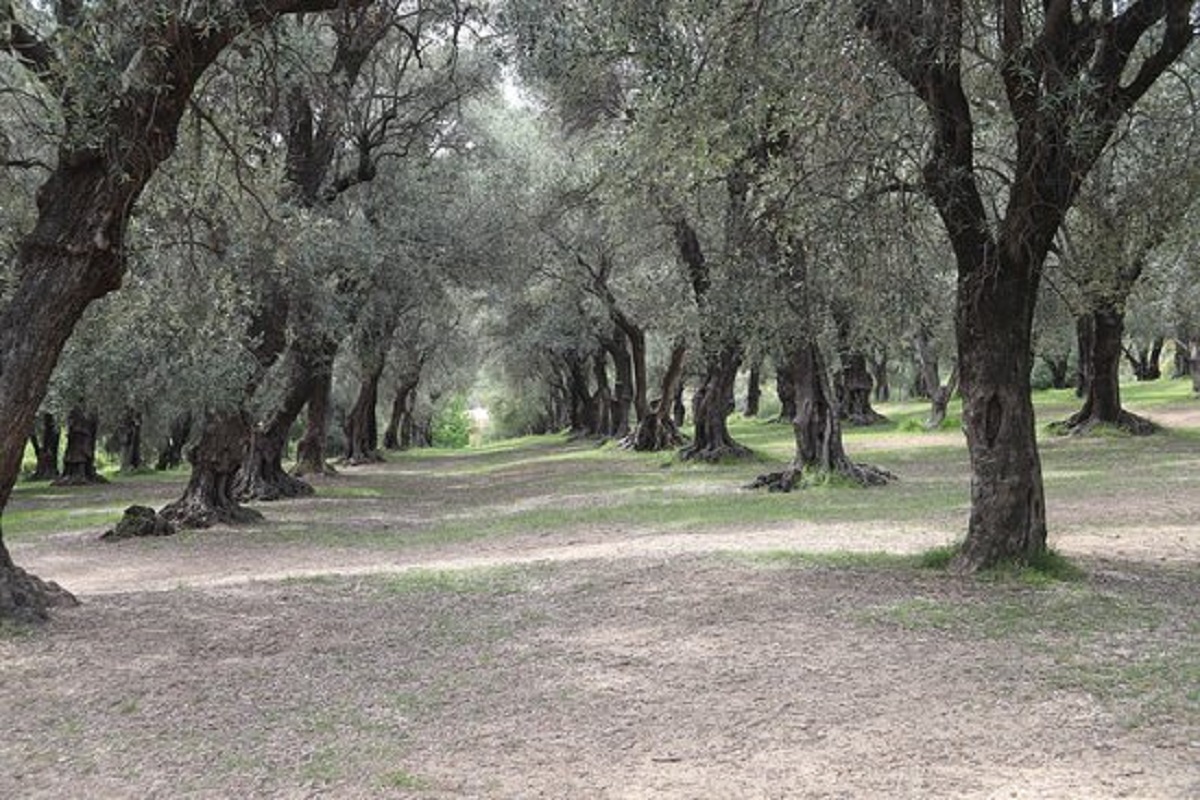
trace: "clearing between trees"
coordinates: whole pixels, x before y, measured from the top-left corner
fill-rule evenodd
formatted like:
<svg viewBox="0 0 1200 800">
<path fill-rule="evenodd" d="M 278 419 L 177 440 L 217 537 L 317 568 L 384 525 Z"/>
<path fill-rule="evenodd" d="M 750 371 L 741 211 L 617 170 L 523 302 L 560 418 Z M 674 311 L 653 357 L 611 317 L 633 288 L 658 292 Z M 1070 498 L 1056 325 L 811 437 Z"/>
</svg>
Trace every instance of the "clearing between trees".
<svg viewBox="0 0 1200 800">
<path fill-rule="evenodd" d="M 24 798 L 162 796 L 597 798 L 806 797 L 1196 797 L 1200 787 L 1200 495 L 1194 491 L 1200 424 L 1194 400 L 1136 408 L 1166 429 L 1154 437 L 1048 438 L 1042 442 L 1053 546 L 1083 569 L 959 579 L 922 566 L 923 554 L 960 535 L 968 503 L 967 453 L 961 432 L 905 433 L 902 426 L 846 433 L 851 453 L 901 476 L 883 489 L 824 487 L 783 495 L 741 491 L 764 463 L 709 467 L 549 437 L 459 452 L 419 452 L 317 479 L 317 496 L 258 506 L 267 519 L 257 525 L 108 544 L 96 539 L 132 501 L 158 507 L 179 495 L 181 474 L 146 475 L 83 490 L 20 486 L 6 516 L 6 532 L 19 563 L 75 592 L 84 603 L 41 628 L 0 630 L 0 796 Z M 787 426 L 735 421 L 737 438 L 772 463 L 791 456 Z M 1070 402 L 1038 406 L 1046 422 Z"/>
</svg>

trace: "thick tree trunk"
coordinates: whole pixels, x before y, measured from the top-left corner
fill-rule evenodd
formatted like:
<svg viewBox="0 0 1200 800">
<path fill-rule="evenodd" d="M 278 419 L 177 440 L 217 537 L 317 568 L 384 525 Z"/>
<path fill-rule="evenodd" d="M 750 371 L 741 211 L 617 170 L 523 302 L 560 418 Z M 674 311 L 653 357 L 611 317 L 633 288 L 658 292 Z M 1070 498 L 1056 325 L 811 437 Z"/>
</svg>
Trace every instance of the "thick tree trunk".
<svg viewBox="0 0 1200 800">
<path fill-rule="evenodd" d="M 1032 318 L 1037 282 L 1026 277 L 1035 270 L 1033 263 L 1007 263 L 994 251 L 984 251 L 985 262 L 964 275 L 961 264 L 956 319 L 959 354 L 958 364 L 963 405 L 963 425 L 967 440 L 972 475 L 971 506 L 967 536 L 955 563 L 955 569 L 966 573 L 1008 560 L 1028 561 L 1045 551 L 1047 534 L 1044 495 L 1030 384 Z"/>
<path fill-rule="evenodd" d="M 697 460 L 712 462 L 733 458 L 746 458 L 752 456 L 752 451 L 736 442 L 728 432 L 727 419 L 731 409 L 733 387 L 741 360 L 740 347 L 727 346 L 708 358 L 704 377 L 694 396 L 692 405 L 694 430 L 692 443 L 681 451 L 680 456 L 685 460 Z"/>
<path fill-rule="evenodd" d="M 235 475 L 244 460 L 250 435 L 249 424 L 241 410 L 210 414 L 205 418 L 199 440 L 189 451 L 188 460 L 191 465 L 191 476 L 183 495 L 180 499 L 162 509 L 160 515 L 180 528 L 208 528 L 215 524 L 237 525 L 259 521 L 263 516 L 258 512 L 238 504 L 233 493 Z"/>
<path fill-rule="evenodd" d="M 305 432 L 297 445 L 297 460 L 292 474 L 296 477 L 336 474 L 336 470 L 326 462 L 326 446 L 328 426 L 331 413 L 332 373 L 331 368 L 320 370 L 318 374 L 312 376 L 312 389 L 307 402 L 306 427 Z"/>
<path fill-rule="evenodd" d="M 864 486 L 882 485 L 894 480 L 895 476 L 883 469 L 851 461 L 845 453 L 837 409 L 830 390 L 827 373 L 817 343 L 809 341 L 796 348 L 789 361 L 798 411 L 792 421 L 796 444 L 796 454 L 792 463 L 786 471 L 760 476 L 750 488 L 767 488 L 772 491 L 790 491 L 796 487 L 825 481 L 832 476 L 839 476 Z"/>
<path fill-rule="evenodd" d="M 67 425 L 67 443 L 63 459 L 62 476 L 53 483 L 57 486 L 67 486 L 86 485 L 107 482 L 96 472 L 95 457 L 99 420 L 96 414 L 77 407 L 69 411 Z"/>
<path fill-rule="evenodd" d="M 348 451 L 343 462 L 352 465 L 382 462 L 383 458 L 379 452 L 376 408 L 378 403 L 378 389 L 384 367 L 382 359 L 377 363 L 369 366 L 363 377 L 355 403 L 346 419 L 345 428 Z"/>
<path fill-rule="evenodd" d="M 1069 362 L 1068 356 L 1064 355 L 1043 354 L 1039 357 L 1051 375 L 1051 388 L 1058 390 L 1066 389 L 1071 386 Z"/>
<path fill-rule="evenodd" d="M 630 447 L 637 452 L 656 452 L 675 448 L 683 445 L 683 438 L 671 415 L 673 400 L 682 382 L 683 371 L 687 348 L 681 343 L 676 343 L 672 350 L 668 366 L 662 378 L 659 397 L 650 404 L 650 412 L 640 419 L 634 432 L 623 442 L 623 446 Z"/>
<path fill-rule="evenodd" d="M 1119 375 L 1124 327 L 1124 314 L 1115 307 L 1098 307 L 1089 315 L 1087 343 L 1089 348 L 1080 355 L 1088 363 L 1084 370 L 1088 378 L 1083 396 L 1084 402 L 1081 410 L 1066 420 L 1051 427 L 1062 434 L 1084 434 L 1101 425 L 1117 427 L 1135 435 L 1148 435 L 1156 431 L 1156 426 L 1148 420 L 1124 410 L 1121 405 Z"/>
<path fill-rule="evenodd" d="M 31 438 L 36 457 L 36 465 L 32 480 L 54 480 L 60 476 L 58 461 L 58 455 L 61 439 L 61 430 L 53 414 L 46 412 L 39 417 L 39 428 Z"/>
<path fill-rule="evenodd" d="M 744 416 L 749 419 L 757 418 L 760 410 L 761 396 L 761 373 L 762 359 L 757 359 L 751 366 L 748 374 L 746 402 L 744 412 Z"/>
<path fill-rule="evenodd" d="M 868 426 L 886 421 L 886 417 L 875 411 L 871 405 L 873 382 L 867 366 L 867 360 L 864 352 L 843 352 L 841 359 L 841 370 L 837 386 L 839 418 L 853 426 Z"/>
<path fill-rule="evenodd" d="M 183 462 L 183 451 L 191 432 L 193 423 L 192 414 L 188 412 L 178 416 L 171 422 L 168 436 L 159 452 L 155 468 L 161 471 L 179 467 Z"/>
<path fill-rule="evenodd" d="M 142 419 L 140 413 L 129 408 L 123 415 L 118 425 L 116 436 L 120 451 L 120 469 L 122 473 L 132 473 L 145 467 L 142 455 L 141 440 Z"/>
</svg>

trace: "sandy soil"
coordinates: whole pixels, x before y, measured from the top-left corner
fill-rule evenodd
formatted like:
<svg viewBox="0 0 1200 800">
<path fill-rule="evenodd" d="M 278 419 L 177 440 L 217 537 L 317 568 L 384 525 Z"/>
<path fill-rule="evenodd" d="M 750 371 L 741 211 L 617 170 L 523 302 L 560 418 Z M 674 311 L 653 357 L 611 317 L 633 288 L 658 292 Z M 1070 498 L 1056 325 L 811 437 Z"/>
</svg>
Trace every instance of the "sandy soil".
<svg viewBox="0 0 1200 800">
<path fill-rule="evenodd" d="M 301 542 L 280 534 L 333 515 L 340 529 L 370 532 L 416 528 L 465 497 L 500 508 L 539 500 L 538 478 L 565 468 L 553 462 L 524 470 L 431 481 L 409 463 L 364 469 L 330 485 L 388 487 L 380 496 L 344 501 L 313 500 L 270 506 L 270 526 L 108 546 L 77 532 L 13 547 L 18 562 L 77 591 L 84 603 L 36 633 L 0 637 L 0 797 L 845 798 L 1200 798 L 1200 717 L 1192 706 L 1129 705 L 1111 688 L 1093 691 L 1071 666 L 1097 648 L 1116 666 L 1200 632 L 1200 532 L 1191 524 L 1071 526 L 1056 544 L 1089 564 L 1088 591 L 1144 623 L 1047 640 L 1045 630 L 1001 636 L 971 625 L 905 624 L 904 610 L 1045 602 L 1033 589 L 993 587 L 909 570 L 763 565 L 730 553 L 777 550 L 913 552 L 946 542 L 943 528 L 910 524 L 786 524 L 679 531 L 612 525 L 402 548 Z M 1181 513 L 1200 512 L 1194 498 Z"/>
</svg>

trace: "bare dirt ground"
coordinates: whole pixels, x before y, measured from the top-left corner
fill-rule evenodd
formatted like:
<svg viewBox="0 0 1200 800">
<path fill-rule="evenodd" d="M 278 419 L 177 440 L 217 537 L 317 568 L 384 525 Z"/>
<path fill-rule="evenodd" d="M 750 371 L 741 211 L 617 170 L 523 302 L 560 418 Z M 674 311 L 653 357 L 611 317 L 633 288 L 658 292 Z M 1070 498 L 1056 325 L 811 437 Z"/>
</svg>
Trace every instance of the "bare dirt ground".
<svg viewBox="0 0 1200 800">
<path fill-rule="evenodd" d="M 369 467 L 327 482 L 326 496 L 264 507 L 271 522 L 257 529 L 208 531 L 161 540 L 100 544 L 91 529 L 14 544 L 17 562 L 74 590 L 84 603 L 38 631 L 0 636 L 0 798 L 251 797 L 574 798 L 1200 798 L 1200 675 L 1173 656 L 1200 637 L 1200 493 L 1146 499 L 1140 516 L 1115 498 L 1050 509 L 1073 520 L 1054 542 L 1090 571 L 1082 585 L 1045 589 L 964 581 L 908 568 L 749 557 L 771 551 L 911 553 L 945 543 L 954 532 L 942 522 L 792 522 L 679 529 L 613 522 L 482 536 L 417 538 L 448 513 L 499 520 L 519 509 L 589 503 L 587 492 L 561 494 L 563 476 L 596 470 L 596 462 L 553 461 L 480 471 L 472 460 L 441 457 Z M 127 488 L 96 491 L 90 502 L 121 508 Z M 178 486 L 146 484 L 143 501 L 167 501 Z M 32 509 L 62 502 L 49 497 L 23 501 Z"/>
</svg>

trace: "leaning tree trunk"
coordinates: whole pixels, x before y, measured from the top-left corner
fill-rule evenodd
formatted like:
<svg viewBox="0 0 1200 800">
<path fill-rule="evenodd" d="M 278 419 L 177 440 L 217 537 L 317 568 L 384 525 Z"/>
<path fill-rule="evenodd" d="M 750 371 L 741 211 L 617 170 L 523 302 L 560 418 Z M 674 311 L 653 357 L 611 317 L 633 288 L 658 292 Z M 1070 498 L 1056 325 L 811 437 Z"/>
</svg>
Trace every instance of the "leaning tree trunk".
<svg viewBox="0 0 1200 800">
<path fill-rule="evenodd" d="M 235 498 L 233 491 L 235 476 L 244 459 L 251 427 L 241 409 L 235 411 L 210 414 L 205 418 L 199 440 L 187 455 L 192 468 L 189 482 L 181 498 L 161 510 L 161 516 L 181 528 L 208 528 L 215 524 L 238 525 L 262 520 L 261 513 L 240 505 Z"/>
<path fill-rule="evenodd" d="M 686 345 L 677 342 L 672 350 L 668 366 L 662 378 L 659 398 L 651 402 L 648 413 L 640 419 L 634 432 L 623 442 L 623 446 L 629 447 L 638 452 L 655 452 L 677 448 L 683 444 L 683 438 L 674 422 L 672 415 L 672 404 L 682 380 L 684 364 L 686 356 Z"/>
<path fill-rule="evenodd" d="M 60 476 L 58 461 L 58 454 L 61 438 L 61 430 L 53 414 L 46 412 L 41 415 L 39 429 L 31 438 L 36 457 L 36 465 L 32 480 L 54 480 Z"/>
<path fill-rule="evenodd" d="M 234 480 L 233 495 L 240 501 L 258 500 L 268 501 L 313 495 L 314 491 L 310 484 L 287 473 L 283 463 L 289 432 L 312 392 L 307 363 L 302 349 L 293 347 L 284 354 L 282 368 L 284 388 L 281 399 L 269 418 L 253 428 L 243 461 Z"/>
<path fill-rule="evenodd" d="M 360 384 L 360 389 L 354 405 L 346 419 L 345 430 L 347 441 L 347 453 L 343 462 L 352 465 L 383 462 L 378 447 L 377 412 L 378 390 L 384 367 L 383 359 L 379 359 L 378 363 L 368 366 Z"/>
<path fill-rule="evenodd" d="M 1135 435 L 1150 435 L 1157 427 L 1148 420 L 1123 409 L 1121 404 L 1119 374 L 1124 328 L 1124 315 L 1119 309 L 1109 306 L 1095 308 L 1089 316 L 1087 343 L 1089 348 L 1080 355 L 1088 364 L 1083 370 L 1089 377 L 1084 390 L 1082 408 L 1066 420 L 1053 426 L 1057 432 L 1065 434 L 1084 434 L 1101 425 L 1116 427 Z"/>
<path fill-rule="evenodd" d="M 75 407 L 69 412 L 67 423 L 67 445 L 64 453 L 62 475 L 53 483 L 57 486 L 79 486 L 107 482 L 97 472 L 95 465 L 95 454 L 97 442 L 99 420 L 97 414 Z"/>
<path fill-rule="evenodd" d="M 752 451 L 735 441 L 728 431 L 727 418 L 731 410 L 730 405 L 734 383 L 741 360 L 740 347 L 726 346 L 708 358 L 704 377 L 694 396 L 692 405 L 694 430 L 692 443 L 681 451 L 680 456 L 685 460 L 697 460 L 713 462 L 732 458 L 736 459 L 751 457 Z"/>
<path fill-rule="evenodd" d="M 958 388 L 958 379 L 959 375 L 956 363 L 952 369 L 946 384 L 938 386 L 933 392 L 930 399 L 931 405 L 931 413 L 924 426 L 928 430 L 936 430 L 941 428 L 947 417 L 949 403 Z"/>
<path fill-rule="evenodd" d="M 266 0 L 246 6 L 241 14 L 214 15 L 210 26 L 187 24 L 172 12 L 148 16 L 131 43 L 116 35 L 113 52 L 147 41 L 155 43 L 128 71 L 131 79 L 113 92 L 68 92 L 73 104 L 54 169 L 37 192 L 38 215 L 33 230 L 22 240 L 12 272 L 17 278 L 0 309 L 0 443 L 0 512 L 5 508 L 19 474 L 26 442 L 56 363 L 75 326 L 91 302 L 118 288 L 124 273 L 123 243 L 131 211 L 145 186 L 175 149 L 178 126 L 200 75 L 239 34 L 272 21 L 280 14 L 298 10 L 317 11 L 337 5 L 333 0 L 316 0 L 302 8 L 282 0 Z M 14 565 L 0 537 L 0 618 L 44 619 L 52 605 L 73 600 L 69 595 L 32 577 Z M 43 75 L 58 75 L 50 48 L 35 40 L 29 50 L 35 60 L 50 62 Z"/>
<path fill-rule="evenodd" d="M 880 468 L 851 461 L 844 450 L 837 406 L 830 389 L 826 369 L 817 343 L 811 340 L 796 348 L 789 361 L 798 411 L 792 421 L 796 444 L 796 453 L 792 463 L 786 471 L 760 476 L 750 488 L 767 488 L 772 491 L 790 491 L 797 487 L 826 481 L 833 476 L 840 476 L 862 486 L 883 485 L 895 479 L 893 474 Z"/>
</svg>

